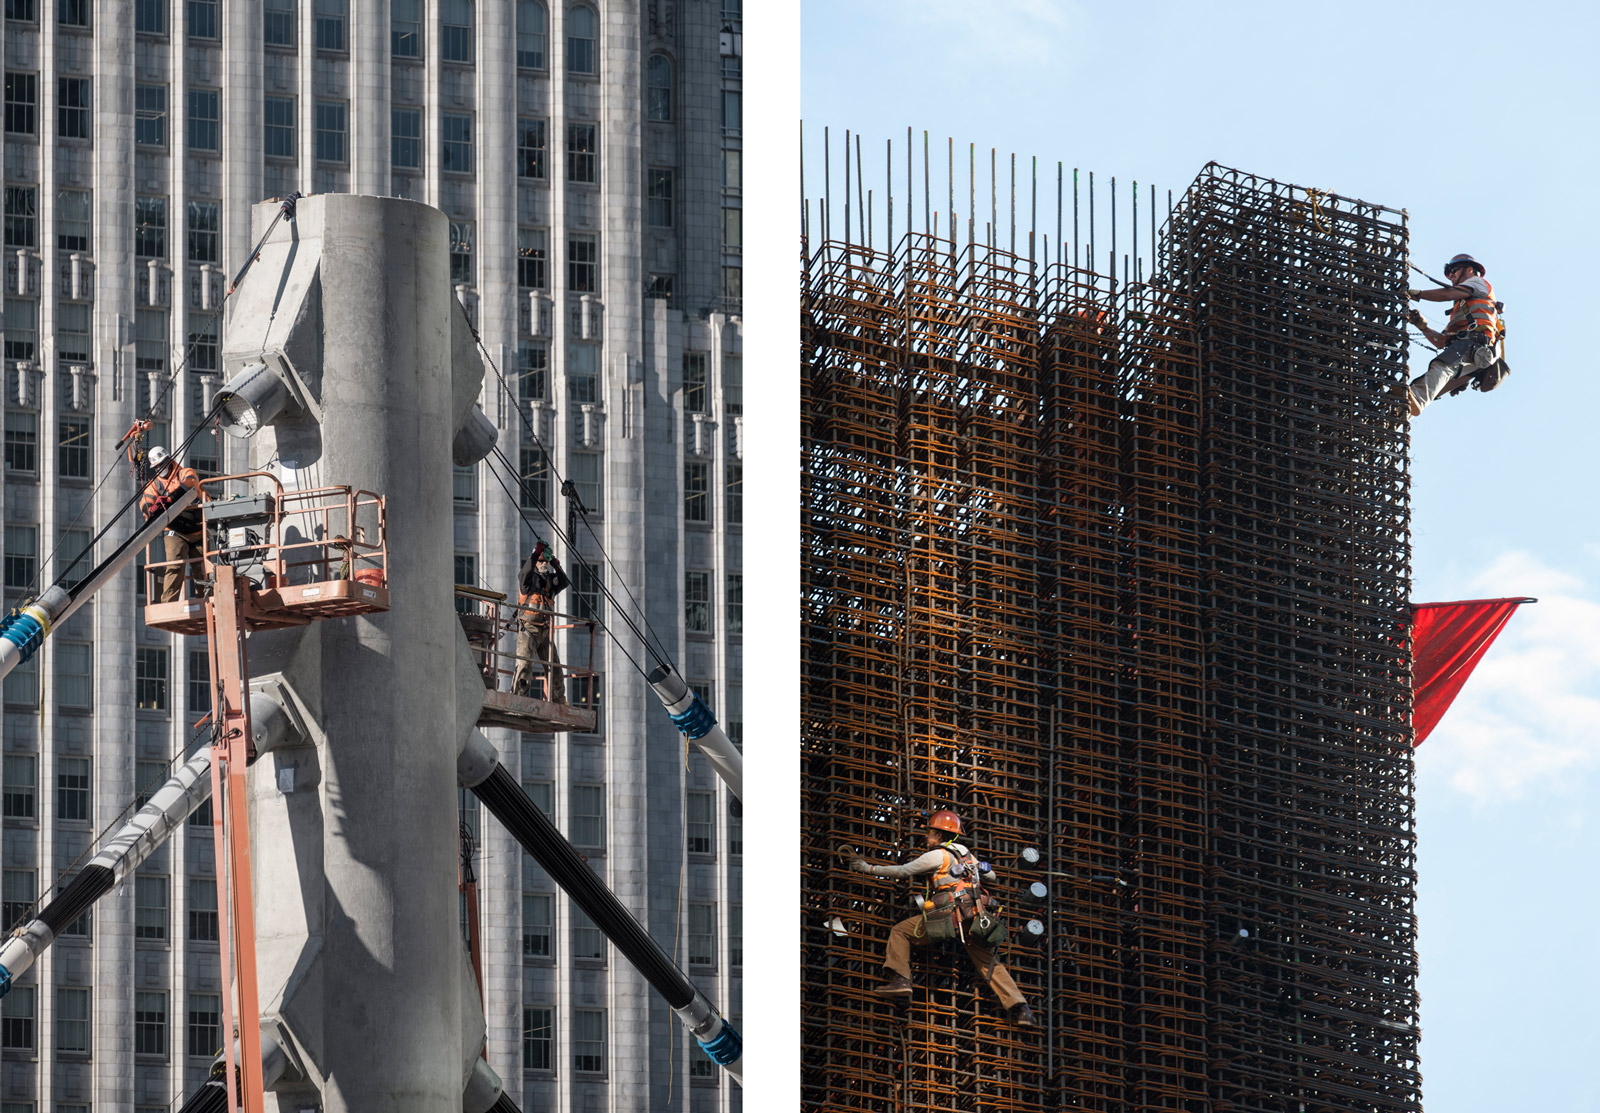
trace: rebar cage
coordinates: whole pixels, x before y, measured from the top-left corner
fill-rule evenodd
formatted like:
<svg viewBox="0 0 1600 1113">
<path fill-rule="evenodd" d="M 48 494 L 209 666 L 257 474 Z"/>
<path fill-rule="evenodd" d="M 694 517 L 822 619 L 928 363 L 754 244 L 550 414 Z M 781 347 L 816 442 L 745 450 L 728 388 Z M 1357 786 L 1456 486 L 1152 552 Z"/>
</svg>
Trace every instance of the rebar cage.
<svg viewBox="0 0 1600 1113">
<path fill-rule="evenodd" d="M 982 243 L 908 231 L 892 250 L 828 238 L 803 244 L 803 1106 L 810 1110 L 1246 1110 L 1279 1113 L 1419 1110 L 1409 649 L 1402 626 L 1410 589 L 1407 430 L 1390 390 L 1405 376 L 1405 214 L 1210 165 L 1151 237 L 1156 266 L 1101 274 L 1060 256 L 1047 262 Z M 917 989 L 908 1006 L 874 996 L 888 927 L 909 913 L 900 887 L 847 872 L 847 857 L 908 858 L 930 809 L 958 808 L 977 851 L 1000 871 L 1013 938 L 1002 956 L 1038 1013 L 1038 1029 L 1013 1028 L 958 948 L 929 948 L 913 960 Z"/>
</svg>

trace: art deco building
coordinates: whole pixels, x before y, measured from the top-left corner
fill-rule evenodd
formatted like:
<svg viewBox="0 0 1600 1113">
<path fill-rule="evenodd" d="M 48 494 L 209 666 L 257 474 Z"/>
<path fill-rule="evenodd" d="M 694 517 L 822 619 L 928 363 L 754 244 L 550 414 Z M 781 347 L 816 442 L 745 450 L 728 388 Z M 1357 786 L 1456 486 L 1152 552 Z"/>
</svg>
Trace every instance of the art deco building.
<svg viewBox="0 0 1600 1113">
<path fill-rule="evenodd" d="M 737 804 L 678 733 L 632 663 L 642 650 L 621 619 L 648 624 L 737 741 L 741 722 L 741 0 L 4 0 L 4 592 L 9 605 L 59 576 L 133 493 L 115 444 L 137 416 L 155 420 L 152 443 L 180 443 L 204 417 L 214 387 L 227 281 L 250 252 L 250 205 L 295 191 L 399 195 L 437 206 L 450 217 L 452 279 L 493 363 L 481 400 L 518 475 L 491 463 L 456 472 L 456 580 L 506 591 L 535 538 L 554 542 L 576 579 L 566 605 L 601 620 L 601 634 L 569 633 L 564 656 L 599 672 L 600 722 L 592 735 L 491 734 L 510 765 L 617 894 L 731 1019 L 741 1012 L 741 830 Z M 0 1112 L 174 1109 L 201 1080 L 220 1044 L 217 901 L 209 819 L 205 812 L 69 933 L 11 991 L 0 1009 Z M 5 681 L 3 889 L 7 927 L 66 875 L 190 740 L 209 703 L 205 642 L 144 629 L 141 586 L 127 574 L 54 635 L 34 663 Z M 732 1110 L 741 1102 L 648 986 L 474 801 L 462 817 L 477 834 L 490 1062 L 528 1110 Z M 211 474 L 242 465 L 240 445 L 205 429 L 192 441 L 188 462 Z M 560 479 L 589 511 L 575 517 Z M 129 529 L 124 517 L 99 549 Z"/>
</svg>

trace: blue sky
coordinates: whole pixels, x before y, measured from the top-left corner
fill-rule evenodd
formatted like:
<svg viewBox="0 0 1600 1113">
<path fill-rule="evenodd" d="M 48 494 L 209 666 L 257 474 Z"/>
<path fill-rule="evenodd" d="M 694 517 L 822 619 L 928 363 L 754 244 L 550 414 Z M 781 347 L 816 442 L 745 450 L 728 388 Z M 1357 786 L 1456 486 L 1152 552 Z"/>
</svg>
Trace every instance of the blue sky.
<svg viewBox="0 0 1600 1113">
<path fill-rule="evenodd" d="M 1181 191 L 1208 160 L 1409 211 L 1413 260 L 1433 274 L 1458 250 L 1478 256 L 1507 307 L 1509 380 L 1498 392 L 1445 398 L 1415 422 L 1412 437 L 1414 596 L 1418 601 L 1520 595 L 1542 599 L 1516 616 L 1418 758 L 1419 890 L 1424 1096 L 1428 1108 L 1463 1113 L 1558 1107 L 1569 1113 L 1600 1113 L 1591 1063 L 1600 1025 L 1590 1002 L 1600 996 L 1600 896 L 1600 537 L 1593 428 L 1600 402 L 1586 275 L 1598 264 L 1595 219 L 1583 200 L 1597 176 L 1595 10 L 1580 4 L 1073 3 L 1062 0 L 802 1 L 801 111 L 808 128 L 858 131 L 881 178 L 884 139 L 903 143 L 908 125 L 955 142 L 1040 158 L 1040 178 L 1053 184 L 1055 162 Z"/>
</svg>

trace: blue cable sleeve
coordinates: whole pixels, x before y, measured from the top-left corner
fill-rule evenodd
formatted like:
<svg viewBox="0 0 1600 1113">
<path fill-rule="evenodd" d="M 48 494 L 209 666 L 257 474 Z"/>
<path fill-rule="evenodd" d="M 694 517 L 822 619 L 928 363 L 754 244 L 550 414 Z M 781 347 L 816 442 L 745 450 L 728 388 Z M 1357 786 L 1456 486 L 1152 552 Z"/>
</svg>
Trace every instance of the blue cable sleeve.
<svg viewBox="0 0 1600 1113">
<path fill-rule="evenodd" d="M 11 616 L 0 630 L 0 637 L 13 643 L 18 647 L 23 661 L 30 658 L 44 639 L 45 635 L 44 627 L 37 618 L 29 614 L 19 613 Z"/>
<path fill-rule="evenodd" d="M 721 1031 L 710 1042 L 700 1041 L 700 1046 L 712 1060 L 722 1065 L 727 1065 L 736 1061 L 742 1056 L 742 1041 L 737 1031 L 724 1020 Z"/>
<path fill-rule="evenodd" d="M 714 716 L 696 694 L 690 706 L 682 712 L 671 716 L 672 720 L 680 731 L 693 740 L 703 737 L 717 724 Z"/>
</svg>

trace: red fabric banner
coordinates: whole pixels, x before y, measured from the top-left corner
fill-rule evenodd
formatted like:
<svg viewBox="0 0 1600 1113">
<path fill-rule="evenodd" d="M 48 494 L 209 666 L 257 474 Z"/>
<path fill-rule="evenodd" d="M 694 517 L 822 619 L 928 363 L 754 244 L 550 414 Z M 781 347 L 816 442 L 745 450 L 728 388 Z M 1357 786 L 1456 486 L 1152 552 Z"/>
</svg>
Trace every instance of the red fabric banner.
<svg viewBox="0 0 1600 1113">
<path fill-rule="evenodd" d="M 1471 673 L 1518 605 L 1536 600 L 1517 598 L 1420 604 L 1412 605 L 1413 679 L 1415 745 L 1420 745 L 1441 719 Z"/>
</svg>

